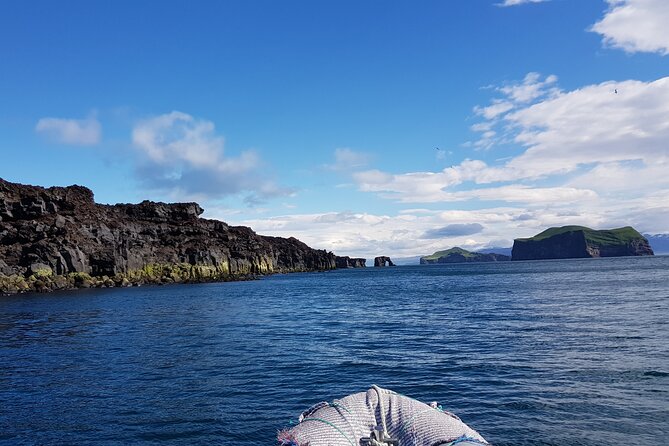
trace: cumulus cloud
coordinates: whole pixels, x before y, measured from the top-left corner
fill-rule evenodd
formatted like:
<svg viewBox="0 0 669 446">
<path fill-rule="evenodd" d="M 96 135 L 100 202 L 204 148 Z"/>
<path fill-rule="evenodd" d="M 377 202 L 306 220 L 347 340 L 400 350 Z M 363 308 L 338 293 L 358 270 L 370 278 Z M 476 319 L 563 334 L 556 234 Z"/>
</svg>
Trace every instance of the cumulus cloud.
<svg viewBox="0 0 669 446">
<path fill-rule="evenodd" d="M 377 193 L 384 197 L 402 202 L 423 202 L 460 201 L 469 199 L 498 200 L 521 202 L 564 200 L 594 199 L 598 194 L 584 182 L 547 187 L 538 185 L 541 180 L 560 178 L 565 175 L 611 163 L 639 163 L 629 168 L 637 172 L 645 166 L 665 166 L 669 159 L 669 120 L 669 77 L 650 82 L 634 81 L 606 82 L 566 92 L 556 89 L 554 75 L 543 79 L 531 72 L 521 83 L 497 89 L 513 107 L 508 111 L 475 125 L 475 129 L 483 131 L 483 139 L 489 140 L 490 131 L 499 134 L 503 142 L 512 141 L 518 153 L 502 162 L 491 165 L 482 160 L 470 159 L 436 172 L 410 172 L 394 174 L 373 169 L 353 173 L 353 178 L 360 190 Z M 455 191 L 455 187 L 468 183 L 466 190 Z M 495 145 L 500 142 L 493 137 L 488 143 Z M 484 189 L 480 185 L 494 185 Z"/>
<path fill-rule="evenodd" d="M 488 113 L 485 106 L 475 108 L 475 113 L 483 120 L 472 126 L 491 147 L 489 153 L 503 146 L 507 156 L 497 160 L 468 159 L 439 171 L 404 172 L 394 173 L 373 169 L 353 173 L 352 177 L 359 189 L 399 203 L 451 203 L 466 202 L 468 207 L 504 204 L 522 205 L 525 210 L 513 222 L 532 225 L 537 221 L 533 209 L 542 209 L 545 215 L 556 215 L 555 219 L 540 218 L 542 223 L 565 224 L 569 222 L 596 226 L 638 221 L 655 222 L 653 227 L 662 226 L 656 215 L 667 215 L 658 197 L 669 189 L 669 148 L 666 143 L 669 138 L 669 77 L 647 82 L 632 80 L 594 84 L 570 91 L 562 91 L 557 86 L 557 78 L 530 73 L 522 81 L 493 89 L 500 97 L 491 100 L 492 105 L 508 102 L 510 109 L 499 113 Z M 644 219 L 638 219 L 628 212 L 633 206 Z M 597 217 L 585 218 L 589 212 Z M 581 212 L 573 209 L 588 209 Z"/>
<path fill-rule="evenodd" d="M 48 117 L 42 118 L 36 124 L 35 131 L 45 136 L 50 140 L 56 143 L 86 146 L 95 145 L 100 142 L 102 130 L 101 125 L 94 114 L 93 114 L 84 119 L 73 119 Z"/>
<path fill-rule="evenodd" d="M 573 172 L 580 168 L 606 163 L 636 161 L 649 165 L 665 161 L 669 155 L 665 142 L 669 136 L 669 123 L 666 118 L 669 114 L 669 77 L 649 82 L 632 80 L 617 82 L 609 81 L 566 92 L 556 89 L 550 76 L 540 84 L 549 91 L 530 95 L 536 98 L 526 103 L 512 100 L 527 84 L 527 78 L 517 86 L 508 86 L 497 90 L 505 96 L 501 99 L 515 104 L 513 109 L 505 113 L 477 124 L 472 128 L 482 133 L 480 144 L 494 145 L 511 142 L 523 149 L 522 152 L 498 167 L 497 173 L 509 179 L 524 180 L 541 178 Z M 492 139 L 488 136 L 491 130 L 501 136 Z M 481 171 L 491 174 L 486 168 Z"/>
<path fill-rule="evenodd" d="M 136 124 L 132 132 L 132 140 L 135 147 L 142 156 L 142 163 L 138 170 L 139 177 L 147 187 L 169 193 L 178 198 L 208 199 L 243 193 L 248 204 L 255 205 L 269 198 L 290 195 L 293 191 L 276 185 L 273 181 L 265 179 L 260 175 L 260 159 L 254 151 L 245 151 L 236 157 L 224 156 L 224 139 L 216 134 L 214 124 L 209 121 L 195 118 L 185 113 L 174 111 L 170 113 L 143 120 Z"/>
<path fill-rule="evenodd" d="M 504 7 L 515 6 L 528 3 L 539 3 L 544 2 L 549 0 L 505 0 L 501 3 L 497 4 L 499 6 Z"/>
<path fill-rule="evenodd" d="M 614 48 L 619 48 L 629 53 L 640 52 L 651 52 L 665 55 L 669 54 L 669 4 L 666 0 L 607 0 L 609 9 L 601 20 L 592 26 L 592 31 L 602 34 L 604 44 Z"/>
<path fill-rule="evenodd" d="M 669 114 L 669 76 L 652 82 L 644 82 L 631 80 L 622 82 L 607 82 L 560 94 L 552 98 L 512 112 L 504 117 L 505 122 L 516 131 L 515 141 L 528 148 L 525 152 L 507 163 L 506 167 L 518 176 L 529 178 L 574 171 L 577 167 L 589 164 L 638 160 L 647 165 L 666 160 L 669 154 L 666 142 L 669 137 L 669 122 L 666 118 Z"/>
</svg>

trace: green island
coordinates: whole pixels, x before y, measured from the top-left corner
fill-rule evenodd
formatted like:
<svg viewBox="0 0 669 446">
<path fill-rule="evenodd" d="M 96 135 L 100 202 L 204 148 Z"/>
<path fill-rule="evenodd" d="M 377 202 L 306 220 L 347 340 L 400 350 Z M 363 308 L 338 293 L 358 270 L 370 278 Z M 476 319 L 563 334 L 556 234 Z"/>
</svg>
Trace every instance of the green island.
<svg viewBox="0 0 669 446">
<path fill-rule="evenodd" d="M 454 247 L 449 249 L 436 252 L 431 255 L 422 257 L 420 259 L 420 264 L 453 263 L 478 262 L 509 261 L 509 257 L 501 254 L 472 252 L 458 247 Z"/>
<path fill-rule="evenodd" d="M 653 252 L 646 238 L 633 228 L 629 226 L 615 229 L 597 230 L 582 226 L 572 226 L 554 227 L 550 228 L 532 237 L 515 239 L 512 252 L 512 260 L 523 260 L 600 257 L 635 256 L 653 255 Z"/>
</svg>

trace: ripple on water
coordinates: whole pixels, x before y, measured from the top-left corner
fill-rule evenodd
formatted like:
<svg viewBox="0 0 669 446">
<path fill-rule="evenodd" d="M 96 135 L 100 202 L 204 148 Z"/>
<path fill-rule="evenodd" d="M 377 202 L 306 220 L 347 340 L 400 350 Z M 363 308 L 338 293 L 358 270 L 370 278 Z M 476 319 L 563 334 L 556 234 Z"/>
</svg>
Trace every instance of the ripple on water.
<svg viewBox="0 0 669 446">
<path fill-rule="evenodd" d="M 324 274 L 279 275 L 251 282 L 73 292 L 39 296 L 19 296 L 0 299 L 0 444 L 200 444 L 233 442 L 240 445 L 271 444 L 276 433 L 309 405 L 366 389 L 375 383 L 425 401 L 437 400 L 497 445 L 536 445 L 665 444 L 669 434 L 669 257 L 502 263 L 491 265 L 442 265 L 336 271 Z"/>
</svg>

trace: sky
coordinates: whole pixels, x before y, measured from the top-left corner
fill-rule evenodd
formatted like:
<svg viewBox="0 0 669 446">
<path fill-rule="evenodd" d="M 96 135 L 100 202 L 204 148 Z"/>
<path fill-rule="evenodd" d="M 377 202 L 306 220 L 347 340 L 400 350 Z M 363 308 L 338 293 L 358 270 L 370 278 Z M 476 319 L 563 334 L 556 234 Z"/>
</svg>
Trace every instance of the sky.
<svg viewBox="0 0 669 446">
<path fill-rule="evenodd" d="M 457 246 L 472 250 L 511 246 L 514 238 L 531 236 L 549 227 L 576 224 L 602 229 L 631 225 L 643 233 L 669 233 L 669 26 L 669 2 L 665 0 L 488 0 L 388 1 L 374 0 L 94 1 L 40 1 L 0 2 L 0 177 L 9 181 L 44 186 L 80 184 L 92 189 L 98 203 L 135 203 L 146 199 L 167 202 L 197 201 L 205 210 L 204 217 L 250 227 L 262 235 L 295 236 L 315 248 L 326 249 L 339 255 L 409 257 Z"/>
</svg>

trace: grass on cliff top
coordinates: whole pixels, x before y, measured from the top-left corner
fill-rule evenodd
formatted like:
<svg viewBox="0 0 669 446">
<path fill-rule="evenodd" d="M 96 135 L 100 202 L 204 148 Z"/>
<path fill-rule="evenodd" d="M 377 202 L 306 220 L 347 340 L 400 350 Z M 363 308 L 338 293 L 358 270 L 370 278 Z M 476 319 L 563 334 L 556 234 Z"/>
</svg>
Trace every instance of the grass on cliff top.
<svg viewBox="0 0 669 446">
<path fill-rule="evenodd" d="M 443 257 L 447 256 L 451 254 L 460 254 L 466 258 L 475 257 L 475 254 L 471 252 L 458 247 L 455 247 L 447 250 L 438 251 L 433 254 L 428 256 L 424 256 L 423 259 L 428 260 L 436 260 Z"/>
<path fill-rule="evenodd" d="M 594 244 L 602 246 L 610 245 L 627 244 L 633 240 L 638 239 L 643 237 L 640 233 L 630 226 L 608 230 L 595 230 L 581 226 L 565 226 L 550 228 L 532 237 L 526 238 L 519 238 L 518 241 L 541 241 L 557 235 L 572 232 L 584 232 L 586 240 Z"/>
</svg>

